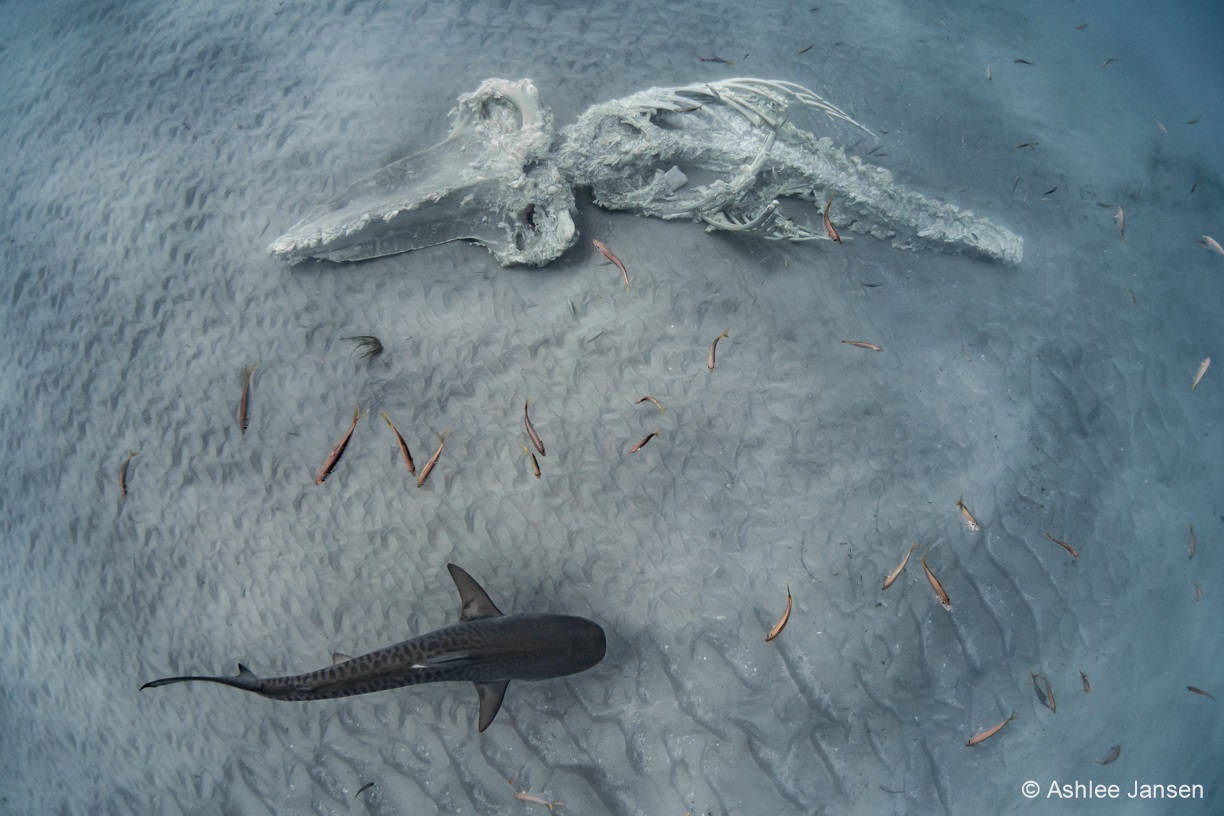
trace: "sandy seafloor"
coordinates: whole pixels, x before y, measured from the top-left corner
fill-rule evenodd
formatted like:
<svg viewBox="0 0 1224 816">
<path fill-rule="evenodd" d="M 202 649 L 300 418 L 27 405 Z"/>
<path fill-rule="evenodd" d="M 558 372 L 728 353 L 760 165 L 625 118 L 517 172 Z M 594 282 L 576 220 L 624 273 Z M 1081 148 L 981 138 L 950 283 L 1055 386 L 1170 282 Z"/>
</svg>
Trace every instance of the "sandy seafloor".
<svg viewBox="0 0 1224 816">
<path fill-rule="evenodd" d="M 894 1 L 723 4 L 412 3 L 198 1 L 0 3 L 2 238 L 3 545 L 0 549 L 0 811 L 7 813 L 482 814 L 544 812 L 511 796 L 528 789 L 574 814 L 1208 813 L 1224 807 L 1222 704 L 1187 692 L 1191 684 L 1224 697 L 1224 369 L 1188 386 L 1204 356 L 1224 367 L 1224 259 L 1197 242 L 1202 233 L 1224 238 L 1222 14 L 1205 3 L 914 3 Z M 907 186 L 994 219 L 1025 237 L 1022 265 L 894 248 L 873 239 L 781 245 L 601 210 L 579 195 L 579 244 L 547 269 L 500 268 L 482 248 L 456 244 L 356 265 L 282 265 L 264 249 L 307 211 L 388 161 L 442 139 L 454 99 L 490 76 L 533 79 L 562 126 L 591 104 L 651 87 L 740 75 L 783 78 L 809 86 L 882 135 L 872 158 Z M 506 611 L 578 613 L 606 628 L 609 653 L 596 669 L 561 680 L 512 684 L 496 723 L 479 736 L 471 686 L 440 684 L 325 702 L 283 703 L 205 683 L 136 691 L 167 673 L 299 672 L 454 622 L 458 605 L 444 564 L 463 564 Z M 414 488 L 378 412 L 394 417 L 421 461 L 449 429 L 444 457 L 423 489 Z M 952 613 L 940 609 L 916 559 L 886 594 L 879 582 L 914 541 L 950 592 Z M 549 450 L 538 482 L 522 454 L 521 404 L 527 398 Z M 1146 802 L 1126 798 L 1134 782 L 1203 784 L 1205 799 Z M 320 488 L 312 476 L 358 406 L 367 411 L 337 472 Z M 1053 780 L 1119 784 L 1118 801 L 1046 799 Z M 242 436 L 235 418 L 244 365 L 255 364 L 250 429 Z M 590 247 L 596 236 L 620 253 L 633 277 L 632 293 Z M 367 365 L 342 336 L 379 335 L 386 352 Z M 781 638 L 764 642 L 790 587 L 795 611 Z M 1045 672 L 1056 695 L 1056 713 L 1036 697 L 1028 672 Z M 1015 711 L 1016 721 L 980 747 L 965 740 Z M 968 533 L 954 505 L 961 494 L 985 529 Z M 715 373 L 706 370 L 708 342 L 726 328 Z M 116 472 L 130 449 L 129 496 L 120 500 Z M 1078 547 L 1077 561 L 1042 535 L 1046 531 Z M 661 434 L 637 455 L 626 448 L 652 429 Z M 876 341 L 880 354 L 847 346 L 840 339 Z M 629 402 L 654 393 L 667 413 Z M 848 145 L 852 131 L 811 121 Z"/>
</svg>

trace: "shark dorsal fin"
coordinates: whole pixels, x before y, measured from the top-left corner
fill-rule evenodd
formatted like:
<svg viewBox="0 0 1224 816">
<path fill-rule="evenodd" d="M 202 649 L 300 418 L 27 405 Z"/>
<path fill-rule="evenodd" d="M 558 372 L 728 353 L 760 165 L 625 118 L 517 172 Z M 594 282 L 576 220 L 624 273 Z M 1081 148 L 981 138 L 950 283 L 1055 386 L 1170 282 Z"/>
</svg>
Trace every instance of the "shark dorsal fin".
<svg viewBox="0 0 1224 816">
<path fill-rule="evenodd" d="M 509 681 L 496 681 L 494 682 L 474 683 L 479 697 L 479 716 L 478 731 L 483 732 L 493 721 L 500 709 Z"/>
<path fill-rule="evenodd" d="M 501 612 L 491 600 L 485 591 L 466 571 L 454 564 L 447 564 L 448 568 L 460 595 L 461 604 L 460 611 L 460 621 L 468 621 L 489 617 L 502 616 Z"/>
</svg>

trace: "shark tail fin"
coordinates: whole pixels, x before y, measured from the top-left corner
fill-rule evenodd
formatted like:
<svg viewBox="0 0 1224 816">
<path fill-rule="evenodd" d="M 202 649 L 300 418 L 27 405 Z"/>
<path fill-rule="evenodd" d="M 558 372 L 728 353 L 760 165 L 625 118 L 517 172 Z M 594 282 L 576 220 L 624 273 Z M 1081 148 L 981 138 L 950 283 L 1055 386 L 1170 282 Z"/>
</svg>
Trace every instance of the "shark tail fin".
<svg viewBox="0 0 1224 816">
<path fill-rule="evenodd" d="M 483 733 L 493 721 L 500 709 L 509 681 L 499 681 L 495 682 L 480 682 L 474 683 L 479 697 L 479 716 L 478 731 Z"/>
<path fill-rule="evenodd" d="M 238 663 L 239 673 L 236 677 L 210 676 L 180 676 L 161 678 L 141 685 L 141 690 L 182 682 L 197 681 L 212 682 L 230 686 L 243 690 L 259 692 L 262 686 L 262 682 L 245 664 Z"/>
</svg>

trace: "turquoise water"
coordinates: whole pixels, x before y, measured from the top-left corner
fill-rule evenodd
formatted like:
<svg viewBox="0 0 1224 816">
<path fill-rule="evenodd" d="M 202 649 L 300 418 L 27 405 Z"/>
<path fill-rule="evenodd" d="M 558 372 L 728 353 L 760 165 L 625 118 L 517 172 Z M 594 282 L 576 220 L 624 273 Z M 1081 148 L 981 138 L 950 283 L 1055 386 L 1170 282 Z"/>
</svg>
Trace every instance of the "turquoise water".
<svg viewBox="0 0 1224 816">
<path fill-rule="evenodd" d="M 1223 240 L 1219 12 L 1147 5 L 885 3 L 572 7 L 568 4 L 215 3 L 1 4 L 4 127 L 0 129 L 4 454 L 0 603 L 3 811 L 18 813 L 522 813 L 525 789 L 578 813 L 1207 813 L 1220 806 L 1218 704 L 1185 686 L 1221 695 L 1221 500 L 1224 259 L 1199 242 L 1204 233 Z M 769 243 L 599 209 L 579 193 L 578 245 L 545 269 L 500 268 L 482 248 L 455 244 L 354 265 L 282 265 L 264 249 L 303 215 L 383 164 L 442 139 L 455 98 L 489 77 L 531 78 L 562 126 L 591 105 L 650 87 L 738 76 L 778 77 L 809 86 L 882 136 L 854 150 L 911 188 L 998 221 L 1026 239 L 1021 265 L 899 249 L 856 234 L 843 245 Z M 609 654 L 595 669 L 562 680 L 512 684 L 496 723 L 478 736 L 475 695 L 467 685 L 424 686 L 335 701 L 287 704 L 204 684 L 136 691 L 160 675 L 300 672 L 452 623 L 458 609 L 446 562 L 466 567 L 506 612 L 577 613 L 605 627 Z M 379 412 L 391 415 L 421 463 L 449 431 L 437 469 L 418 490 Z M 1203 784 L 1203 799 L 1150 802 L 1126 797 L 1135 782 Z M 1069 801 L 1047 795 L 1051 782 L 1119 784 L 1119 800 Z M 357 407 L 366 412 L 334 474 L 320 487 L 313 476 Z M 522 452 L 521 404 L 549 446 L 538 482 Z M 246 365 L 256 365 L 247 433 L 235 419 Z M 951 614 L 939 607 L 917 559 L 924 554 L 952 598 Z M 600 238 L 627 263 L 632 292 L 590 245 Z M 378 335 L 386 350 L 368 362 L 345 336 Z M 1044 672 L 1058 701 L 1053 712 L 1035 694 L 1029 672 Z M 795 602 L 786 630 L 766 644 L 789 587 Z M 915 558 L 886 593 L 879 584 L 915 541 Z M 1016 721 L 978 747 L 963 743 L 1015 711 Z M 969 533 L 955 505 L 961 495 L 984 529 Z M 709 342 L 726 328 L 713 374 L 705 367 Z M 1207 356 L 1217 360 L 1193 392 L 1189 383 Z M 879 343 L 879 354 L 839 343 L 843 338 Z M 132 450 L 125 495 L 117 471 Z M 631 402 L 649 392 L 668 410 Z M 820 130 L 849 147 L 859 136 Z M 1075 545 L 1076 560 L 1042 535 Z"/>
</svg>

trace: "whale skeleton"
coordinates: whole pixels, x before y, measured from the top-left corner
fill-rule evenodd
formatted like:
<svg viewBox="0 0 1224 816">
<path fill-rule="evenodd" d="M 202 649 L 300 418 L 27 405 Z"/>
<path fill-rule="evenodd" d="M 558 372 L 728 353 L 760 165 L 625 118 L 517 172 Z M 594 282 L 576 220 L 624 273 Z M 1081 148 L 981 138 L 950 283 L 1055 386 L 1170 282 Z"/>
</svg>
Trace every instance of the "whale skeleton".
<svg viewBox="0 0 1224 816">
<path fill-rule="evenodd" d="M 589 188 L 597 206 L 661 218 L 704 223 L 708 231 L 730 231 L 774 240 L 803 241 L 828 240 L 819 217 L 809 228 L 797 209 L 784 213 L 784 203 L 837 201 L 838 229 L 890 241 L 895 247 L 971 253 L 1012 265 L 1022 262 L 1023 240 L 1005 227 L 899 185 L 887 171 L 790 122 L 792 113 L 808 107 L 834 123 L 876 136 L 870 129 L 808 88 L 782 80 L 738 78 L 647 90 L 591 107 L 558 133 L 532 81 L 492 78 L 456 101 L 450 132 L 442 142 L 387 165 L 303 219 L 269 246 L 269 251 L 292 264 L 309 258 L 353 262 L 466 239 L 486 247 L 501 264 L 547 265 L 576 242 L 574 188 Z"/>
</svg>

